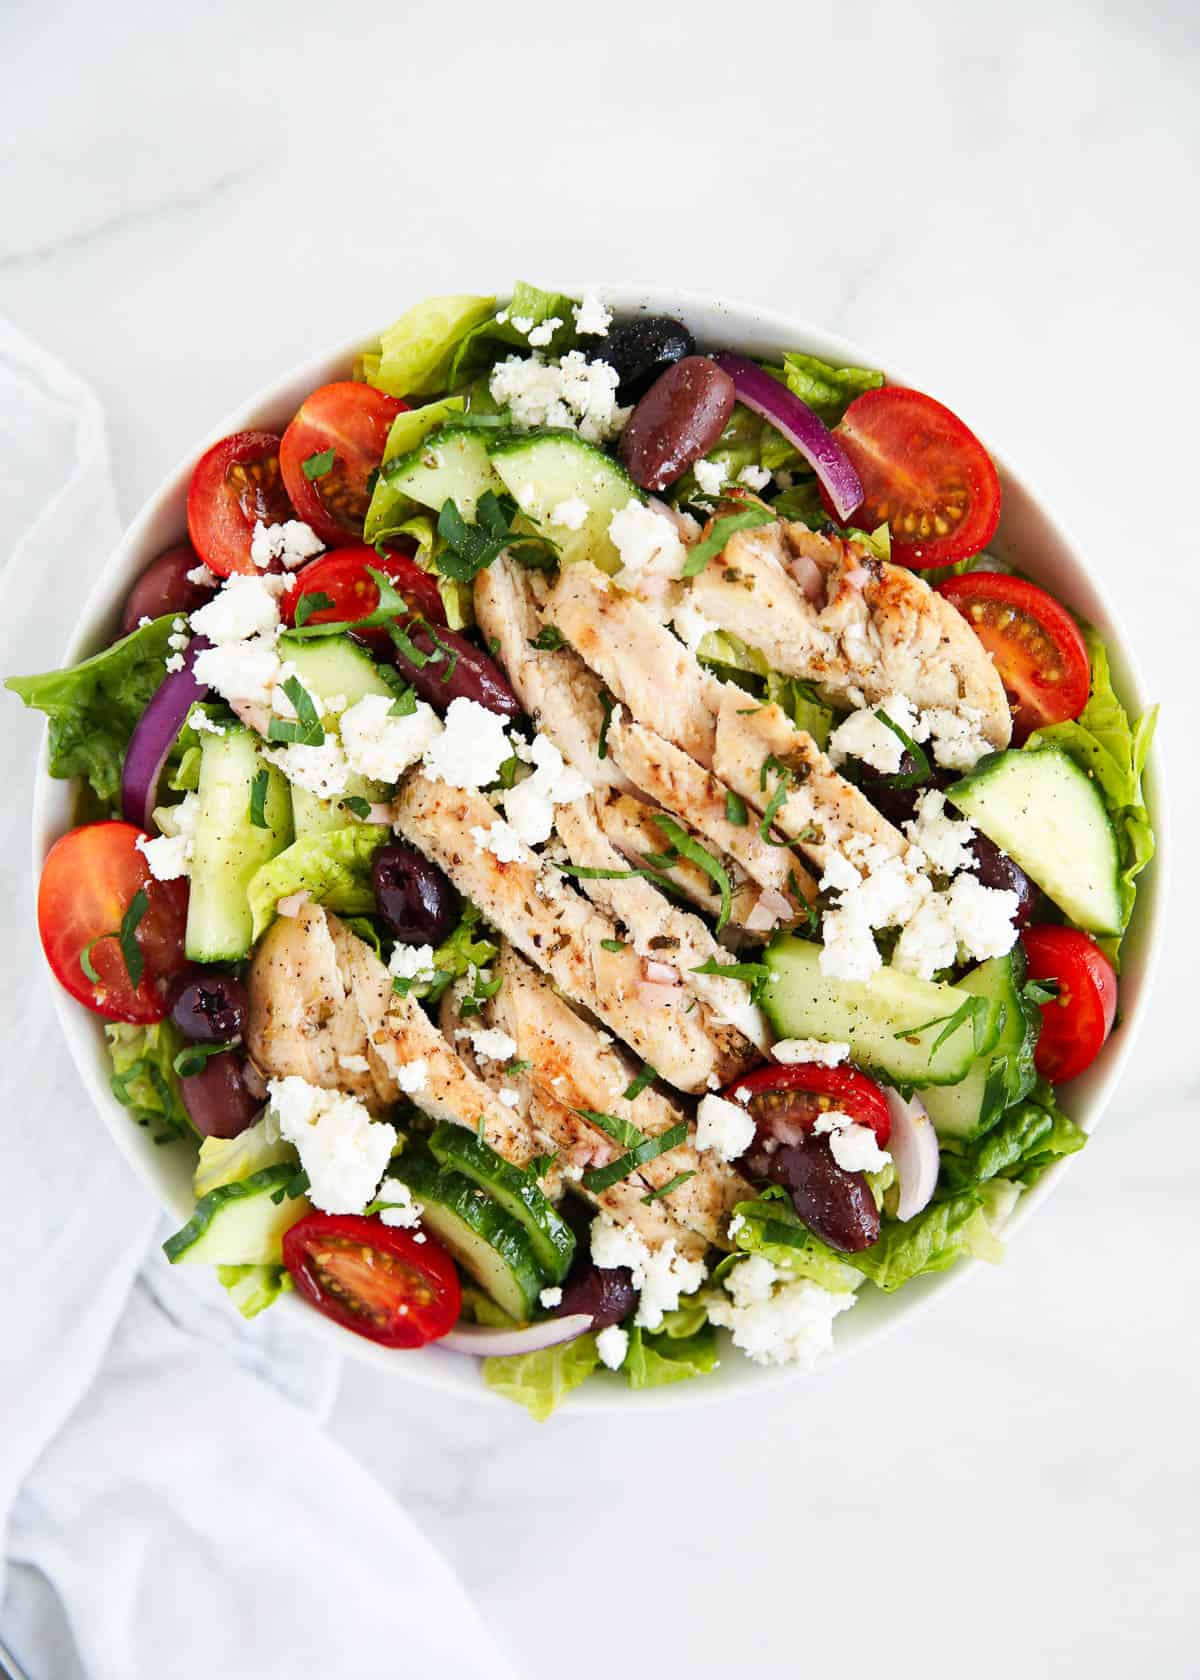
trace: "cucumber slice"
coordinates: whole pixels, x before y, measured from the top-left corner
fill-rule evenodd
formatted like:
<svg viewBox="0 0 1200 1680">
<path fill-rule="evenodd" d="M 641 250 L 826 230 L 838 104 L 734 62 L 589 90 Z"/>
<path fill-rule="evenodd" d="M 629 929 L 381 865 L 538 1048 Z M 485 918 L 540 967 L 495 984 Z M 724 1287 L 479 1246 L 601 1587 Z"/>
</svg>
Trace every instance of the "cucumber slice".
<svg viewBox="0 0 1200 1680">
<path fill-rule="evenodd" d="M 1004 1008 L 1004 1020 L 991 1057 L 977 1057 L 963 1081 L 951 1086 L 925 1088 L 918 1090 L 940 1137 L 968 1142 L 989 1130 L 1006 1108 L 1027 1096 L 1035 1081 L 1033 1057 L 1040 1025 L 1040 1013 L 1020 996 L 1025 964 L 1018 945 L 1004 957 L 990 959 L 971 971 L 957 983 L 960 990 L 992 1000 Z"/>
<path fill-rule="evenodd" d="M 885 965 L 866 982 L 834 979 L 820 973 L 818 945 L 786 934 L 773 942 L 764 958 L 771 974 L 760 1001 L 779 1037 L 810 1037 L 850 1043 L 852 1060 L 877 1072 L 890 1083 L 910 1086 L 949 1085 L 965 1079 L 977 1054 L 989 1054 L 998 1039 L 1003 1012 L 999 1004 L 992 1005 L 977 1053 L 971 1023 L 965 1019 L 935 1051 L 934 1045 L 949 1017 L 970 1001 L 972 994 L 956 986 L 922 980 Z M 919 1032 L 905 1031 L 926 1023 L 936 1023 Z"/>
<path fill-rule="evenodd" d="M 454 1258 L 503 1310 L 521 1323 L 533 1317 L 540 1292 L 552 1279 L 538 1261 L 529 1233 L 484 1191 L 461 1174 L 442 1168 L 426 1157 L 407 1153 L 391 1166 L 389 1175 L 405 1182 L 422 1207 L 421 1224 L 438 1238 Z"/>
<path fill-rule="evenodd" d="M 555 1283 L 563 1281 L 575 1253 L 575 1235 L 529 1173 L 512 1164 L 466 1128 L 443 1121 L 435 1128 L 428 1145 L 440 1165 L 456 1171 L 486 1190 L 526 1231 L 539 1262 Z"/>
<path fill-rule="evenodd" d="M 382 675 L 369 653 L 345 635 L 311 639 L 299 638 L 284 634 L 277 645 L 280 658 L 293 664 L 301 684 L 317 698 L 328 699 L 336 695 L 344 697 L 349 708 L 368 695 L 394 696 L 395 692 Z"/>
<path fill-rule="evenodd" d="M 491 463 L 525 515 L 538 523 L 558 546 L 563 565 L 587 560 L 611 575 L 620 569 L 622 561 L 608 534 L 610 519 L 632 499 L 643 503 L 644 495 L 616 460 L 566 430 L 521 436 L 506 435 L 493 441 L 490 452 Z M 553 513 L 562 503 L 581 500 L 589 509 L 580 528 L 573 530 L 554 522 Z"/>
<path fill-rule="evenodd" d="M 256 871 L 290 843 L 292 836 L 291 803 L 285 776 L 260 755 L 258 737 L 248 729 L 229 726 L 222 735 L 203 734 L 186 937 L 186 957 L 198 961 L 234 960 L 246 955 L 252 941 L 252 914 L 246 887 Z M 264 808 L 265 828 L 250 821 L 251 794 L 257 776 L 265 772 L 268 779 Z"/>
<path fill-rule="evenodd" d="M 241 1180 L 218 1187 L 201 1198 L 187 1224 L 162 1245 L 170 1262 L 200 1262 L 219 1265 L 279 1265 L 282 1260 L 281 1242 L 285 1230 L 312 1211 L 311 1203 L 302 1196 L 273 1201 L 274 1194 L 287 1186 L 297 1173 L 294 1164 L 284 1163 L 262 1169 Z"/>
<path fill-rule="evenodd" d="M 504 487 L 489 462 L 488 451 L 479 431 L 471 428 L 449 426 L 429 434 L 418 447 L 389 465 L 386 470 L 386 481 L 393 490 L 435 510 L 440 510 L 447 499 L 454 501 L 464 520 L 474 523 L 478 499 L 489 490 L 499 494 Z"/>
<path fill-rule="evenodd" d="M 989 838 L 1014 859 L 1076 926 L 1094 933 L 1117 934 L 1122 929 L 1118 842 L 1101 796 L 1091 778 L 1059 747 L 1046 747 L 1031 751 L 1011 750 L 987 756 L 969 775 L 946 790 L 946 798 Z"/>
</svg>

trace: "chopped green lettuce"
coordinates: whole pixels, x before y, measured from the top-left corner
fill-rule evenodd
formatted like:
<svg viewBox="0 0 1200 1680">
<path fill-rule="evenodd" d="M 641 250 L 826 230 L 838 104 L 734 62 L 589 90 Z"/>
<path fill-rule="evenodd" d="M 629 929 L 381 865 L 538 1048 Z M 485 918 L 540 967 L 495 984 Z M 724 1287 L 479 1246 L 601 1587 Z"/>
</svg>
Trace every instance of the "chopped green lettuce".
<svg viewBox="0 0 1200 1680">
<path fill-rule="evenodd" d="M 435 1001 L 452 984 L 491 963 L 498 955 L 498 945 L 488 937 L 477 932 L 482 921 L 481 911 L 467 901 L 463 906 L 459 923 L 434 951 L 435 981 L 412 986 L 412 996 Z"/>
<path fill-rule="evenodd" d="M 291 1276 L 284 1267 L 269 1265 L 219 1265 L 216 1269 L 219 1282 L 228 1291 L 231 1302 L 245 1319 L 251 1319 L 274 1303 L 281 1293 L 293 1288 Z"/>
<path fill-rule="evenodd" d="M 985 1183 L 998 1176 L 1031 1184 L 1051 1162 L 1085 1147 L 1086 1134 L 1055 1105 L 1051 1088 L 1043 1083 L 1034 1100 L 1024 1101 L 1009 1109 L 991 1131 L 958 1154 L 942 1151 L 941 1183 L 952 1189 Z"/>
<path fill-rule="evenodd" d="M 260 1119 L 235 1137 L 227 1139 L 207 1137 L 202 1141 L 193 1175 L 193 1188 L 197 1202 L 213 1190 L 244 1179 L 265 1168 L 287 1162 L 299 1165 L 298 1155 L 293 1145 L 281 1138 L 277 1122 L 265 1112 Z"/>
<path fill-rule="evenodd" d="M 795 464 L 800 459 L 785 439 L 763 419 L 740 403 L 736 403 L 721 436 L 706 454 L 705 459 L 724 466 L 728 483 L 736 485 L 740 473 L 748 467 L 763 467 L 772 471 Z M 693 468 L 689 468 L 671 487 L 670 498 L 677 506 L 708 499 L 701 491 Z"/>
<path fill-rule="evenodd" d="M 861 1278 L 853 1266 L 844 1261 L 801 1222 L 789 1199 L 776 1191 L 768 1190 L 759 1198 L 739 1203 L 734 1210 L 734 1240 L 740 1252 L 761 1254 L 790 1277 L 807 1279 L 835 1292 L 851 1292 L 861 1284 Z"/>
<path fill-rule="evenodd" d="M 359 823 L 327 830 L 301 838 L 261 866 L 251 878 L 247 889 L 253 920 L 252 938 L 256 942 L 274 919 L 279 900 L 306 889 L 312 900 L 345 915 L 369 914 L 375 907 L 370 864 L 375 852 L 388 837 L 388 830 L 379 824 Z"/>
<path fill-rule="evenodd" d="M 1118 883 L 1123 933 L 1132 914 L 1136 898 L 1136 878 L 1155 854 L 1154 832 L 1143 793 L 1142 778 L 1157 719 L 1157 706 L 1132 722 L 1113 689 L 1105 644 L 1095 631 L 1086 627 L 1083 632 L 1091 663 L 1091 684 L 1088 702 L 1079 718 L 1036 731 L 1026 743 L 1027 750 L 1048 744 L 1059 745 L 1092 778 L 1104 802 L 1116 832 L 1121 865 Z M 1115 963 L 1121 940 L 1119 935 L 1096 940 Z"/>
<path fill-rule="evenodd" d="M 165 1143 L 180 1138 L 193 1139 L 195 1134 L 182 1099 L 179 1081 L 173 1069 L 173 1059 L 183 1046 L 183 1038 L 168 1019 L 160 1023 L 145 1026 L 122 1023 L 105 1023 L 105 1030 L 112 1067 L 110 1085 L 114 1095 L 127 1108 L 136 1123 L 150 1130 L 155 1143 Z"/>
<path fill-rule="evenodd" d="M 799 352 L 787 352 L 783 358 L 784 377 L 789 390 L 814 410 L 828 426 L 836 425 L 853 399 L 868 390 L 879 388 L 884 382 L 882 373 L 875 370 L 850 367 L 837 368 L 813 356 Z"/>
<path fill-rule="evenodd" d="M 121 639 L 77 666 L 33 676 L 8 678 L 4 685 L 18 695 L 28 707 L 44 711 L 49 718 L 49 769 L 56 778 L 84 777 L 101 803 L 109 807 L 117 802 L 126 747 L 146 705 L 165 677 L 173 615 L 165 615 Z"/>
<path fill-rule="evenodd" d="M 447 383 L 450 388 L 457 389 L 491 367 L 514 349 L 527 354 L 531 348 L 528 335 L 513 324 L 518 320 L 535 328 L 553 319 L 559 322 L 547 344 L 537 348 L 543 356 L 560 356 L 576 347 L 578 337 L 573 311 L 575 301 L 563 294 L 546 291 L 519 280 L 514 287 L 511 301 L 501 313 L 506 317 L 502 322 L 495 316 L 478 324 L 457 346 L 449 368 Z"/>
<path fill-rule="evenodd" d="M 811 686 L 798 678 L 781 676 L 772 671 L 768 676 L 766 686 L 766 697 L 779 705 L 797 728 L 810 734 L 820 749 L 825 751 L 833 728 L 834 714 L 832 708 L 824 704 Z"/>
<path fill-rule="evenodd" d="M 524 1407 L 537 1422 L 546 1421 L 561 1402 L 595 1370 L 599 1362 L 595 1334 L 586 1334 L 566 1343 L 529 1354 L 488 1358 L 483 1361 L 483 1378 L 488 1388 Z"/>
<path fill-rule="evenodd" d="M 459 343 L 477 326 L 494 313 L 495 298 L 470 295 L 449 295 L 426 299 L 409 310 L 382 334 L 378 352 L 362 356 L 360 366 L 367 383 L 397 398 L 440 393 L 447 389 L 449 364 Z"/>
<path fill-rule="evenodd" d="M 908 1222 L 884 1219 L 879 1239 L 869 1248 L 848 1256 L 846 1261 L 886 1292 L 891 1292 L 920 1275 L 946 1269 L 971 1248 L 972 1232 L 966 1228 L 983 1206 L 983 1198 L 977 1186 L 970 1186 L 934 1202 Z"/>
<path fill-rule="evenodd" d="M 718 1344 L 715 1330 L 705 1322 L 688 1336 L 677 1336 L 667 1333 L 651 1333 L 637 1327 L 631 1328 L 626 1356 L 621 1368 L 632 1389 L 646 1389 L 675 1383 L 714 1371 L 719 1362 Z"/>
</svg>

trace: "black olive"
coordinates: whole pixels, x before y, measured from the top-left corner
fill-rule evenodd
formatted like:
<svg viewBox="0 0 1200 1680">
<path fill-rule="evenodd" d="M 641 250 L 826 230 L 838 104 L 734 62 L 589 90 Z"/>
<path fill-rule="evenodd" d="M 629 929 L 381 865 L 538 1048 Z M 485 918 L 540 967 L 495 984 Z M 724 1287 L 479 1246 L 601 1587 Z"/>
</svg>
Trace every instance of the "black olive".
<svg viewBox="0 0 1200 1680">
<path fill-rule="evenodd" d="M 448 935 L 454 923 L 456 912 L 455 895 L 446 876 L 417 850 L 399 843 L 388 843 L 375 852 L 372 862 L 373 886 L 378 911 L 399 941 L 412 944 L 436 944 Z"/>
<path fill-rule="evenodd" d="M 604 339 L 586 341 L 586 353 L 591 360 L 602 360 L 615 368 L 619 376 L 618 399 L 623 406 L 636 402 L 669 366 L 695 353 L 695 339 L 682 321 L 668 316 L 642 316 L 614 325 Z"/>
<path fill-rule="evenodd" d="M 171 1010 L 171 1019 L 187 1039 L 200 1043 L 222 1043 L 236 1038 L 242 1033 L 247 1011 L 247 995 L 242 981 L 221 971 L 192 971 L 177 990 Z"/>
<path fill-rule="evenodd" d="M 977 831 L 969 845 L 976 860 L 976 873 L 982 885 L 989 888 L 1011 891 L 1017 895 L 1018 907 L 1013 919 L 1016 927 L 1022 927 L 1029 921 L 1036 908 L 1039 894 L 1035 884 L 1013 859 L 982 834 Z"/>
</svg>

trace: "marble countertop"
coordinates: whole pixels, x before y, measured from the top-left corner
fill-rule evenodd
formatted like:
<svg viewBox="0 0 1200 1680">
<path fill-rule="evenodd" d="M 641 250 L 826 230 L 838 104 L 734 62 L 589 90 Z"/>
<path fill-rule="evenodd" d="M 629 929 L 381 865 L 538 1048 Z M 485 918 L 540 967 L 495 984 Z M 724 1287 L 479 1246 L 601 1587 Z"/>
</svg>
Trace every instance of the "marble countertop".
<svg viewBox="0 0 1200 1680">
<path fill-rule="evenodd" d="M 459 1406 L 349 1367 L 332 1427 L 429 1527 L 530 1680 L 624 1672 L 716 1678 L 744 1667 L 919 1680 L 932 1673 L 1181 1677 L 1195 1672 L 1198 1355 L 1193 1301 L 1198 1268 L 1194 936 L 1200 903 L 1187 837 L 1200 812 L 1189 727 L 1200 595 L 1194 394 L 1200 379 L 1194 99 L 1200 44 L 1191 0 L 1008 4 L 1002 26 L 950 0 L 761 8 L 745 20 L 705 0 L 685 12 L 615 2 L 580 15 L 534 0 L 512 15 L 386 5 L 211 1 L 191 10 L 75 3 L 12 7 L 3 27 L 6 210 L 0 230 L 0 309 L 93 382 L 108 408 L 122 508 L 128 514 L 222 412 L 319 346 L 385 321 L 422 293 L 574 277 L 671 283 L 764 302 L 848 334 L 919 377 L 1029 474 L 1113 589 L 1164 716 L 1178 857 L 1173 927 L 1150 1020 L 1103 1130 L 1007 1258 L 863 1356 L 754 1402 L 688 1413 L 533 1423 L 499 1406 Z"/>
</svg>

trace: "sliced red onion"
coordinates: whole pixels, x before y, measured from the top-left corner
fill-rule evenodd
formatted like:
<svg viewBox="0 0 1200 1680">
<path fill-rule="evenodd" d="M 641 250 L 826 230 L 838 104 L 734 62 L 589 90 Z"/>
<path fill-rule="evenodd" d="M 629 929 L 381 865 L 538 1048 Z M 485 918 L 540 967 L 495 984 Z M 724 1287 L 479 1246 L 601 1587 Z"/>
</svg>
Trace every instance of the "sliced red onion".
<svg viewBox="0 0 1200 1680">
<path fill-rule="evenodd" d="M 501 1329 L 475 1324 L 459 1324 L 435 1344 L 451 1351 L 481 1357 L 520 1355 L 538 1351 L 573 1340 L 590 1329 L 593 1321 L 591 1314 L 574 1314 L 569 1316 L 548 1319 L 532 1325 Z"/>
<path fill-rule="evenodd" d="M 212 646 L 204 637 L 194 637 L 184 654 L 184 664 L 180 671 L 169 673 L 151 698 L 135 728 L 126 753 L 122 776 L 122 812 L 127 821 L 150 833 L 158 786 L 164 763 L 192 705 L 205 699 L 210 689 L 194 677 L 193 666 L 197 655 Z"/>
<path fill-rule="evenodd" d="M 863 500 L 863 489 L 855 469 L 835 437 L 810 407 L 748 358 L 731 352 L 722 352 L 711 358 L 734 379 L 738 397 L 746 406 L 764 417 L 784 435 L 810 464 L 829 495 L 839 519 L 845 521 Z"/>
<path fill-rule="evenodd" d="M 939 1173 L 940 1153 L 936 1131 L 922 1102 L 915 1097 L 908 1101 L 890 1088 L 884 1086 L 891 1122 L 891 1133 L 887 1146 L 895 1164 L 900 1195 L 896 1215 L 902 1221 L 910 1220 L 927 1206 L 935 1190 Z"/>
<path fill-rule="evenodd" d="M 814 604 L 822 600 L 825 592 L 825 579 L 820 569 L 811 558 L 802 555 L 789 562 L 786 568 L 807 599 Z"/>
</svg>

